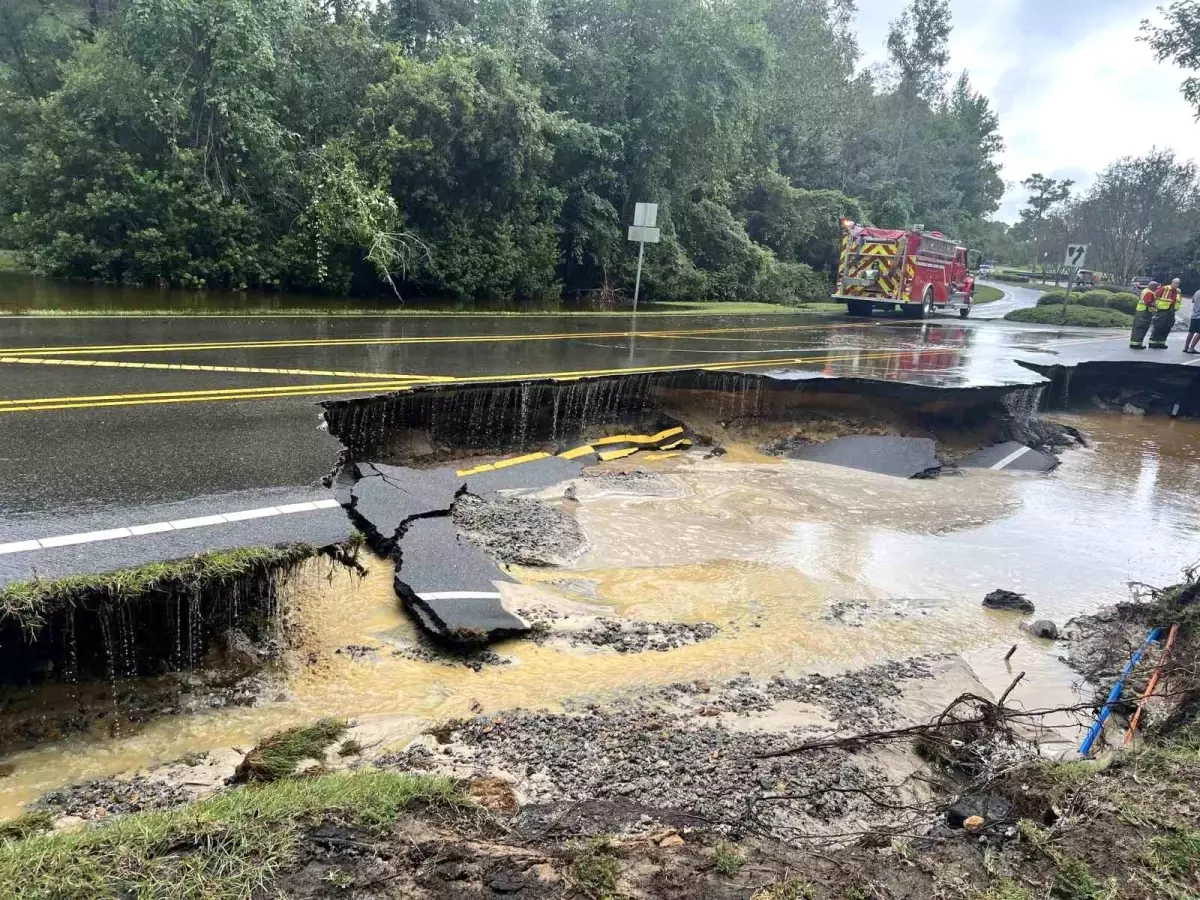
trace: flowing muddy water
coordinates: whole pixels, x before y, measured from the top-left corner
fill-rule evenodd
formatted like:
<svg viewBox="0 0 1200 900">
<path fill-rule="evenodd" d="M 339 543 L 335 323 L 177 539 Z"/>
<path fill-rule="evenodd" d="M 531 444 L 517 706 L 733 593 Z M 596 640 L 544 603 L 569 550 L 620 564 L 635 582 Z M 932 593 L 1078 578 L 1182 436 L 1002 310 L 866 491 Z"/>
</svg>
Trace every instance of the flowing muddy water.
<svg viewBox="0 0 1200 900">
<path fill-rule="evenodd" d="M 393 595 L 390 563 L 375 559 L 363 580 L 341 573 L 326 579 L 315 568 L 291 587 L 305 636 L 290 656 L 279 690 L 265 695 L 258 706 L 167 716 L 123 737 L 75 736 L 9 757 L 15 771 L 0 781 L 0 816 L 16 815 L 22 804 L 57 786 L 160 764 L 193 752 L 245 749 L 266 732 L 326 715 L 351 716 L 363 723 L 359 740 L 382 747 L 401 745 L 435 720 L 517 707 L 557 708 L 568 698 L 602 696 L 671 681 L 845 670 L 885 659 L 932 653 L 963 653 L 990 689 L 1001 691 L 1017 669 L 1030 672 L 1014 699 L 1033 707 L 1071 700 L 1071 675 L 1050 645 L 1025 637 L 1015 616 L 980 609 L 982 595 L 999 586 L 1029 593 L 1041 617 L 1058 621 L 1126 597 L 1129 580 L 1168 583 L 1200 555 L 1193 527 L 1200 507 L 1200 423 L 1090 414 L 1064 418 L 1090 435 L 1092 448 L 1067 452 L 1058 471 L 1046 477 L 983 472 L 928 481 L 908 481 L 816 464 L 769 459 L 744 449 L 712 461 L 693 455 L 656 463 L 625 461 L 651 476 L 583 478 L 573 507 L 594 548 L 569 568 L 516 570 L 521 583 L 501 588 L 514 609 L 556 606 L 636 620 L 715 623 L 721 630 L 715 638 L 663 652 L 628 653 L 517 641 L 496 648 L 510 663 L 481 670 L 409 658 L 418 634 Z M 1020 650 L 1007 666 L 1002 655 L 1015 642 Z"/>
</svg>

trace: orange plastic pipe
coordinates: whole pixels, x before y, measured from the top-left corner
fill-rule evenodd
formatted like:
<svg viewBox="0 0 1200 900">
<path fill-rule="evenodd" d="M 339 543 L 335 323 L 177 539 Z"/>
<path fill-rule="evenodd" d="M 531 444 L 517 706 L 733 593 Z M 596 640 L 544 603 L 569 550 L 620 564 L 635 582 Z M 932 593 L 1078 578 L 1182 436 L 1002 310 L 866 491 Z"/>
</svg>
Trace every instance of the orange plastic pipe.
<svg viewBox="0 0 1200 900">
<path fill-rule="evenodd" d="M 1179 626 L 1177 623 L 1172 625 L 1162 654 L 1153 674 L 1140 700 L 1137 708 L 1132 718 L 1124 739 L 1123 746 L 1127 746 L 1131 743 L 1141 718 L 1144 706 L 1155 690 L 1163 668 L 1169 656 L 1178 631 Z"/>
</svg>

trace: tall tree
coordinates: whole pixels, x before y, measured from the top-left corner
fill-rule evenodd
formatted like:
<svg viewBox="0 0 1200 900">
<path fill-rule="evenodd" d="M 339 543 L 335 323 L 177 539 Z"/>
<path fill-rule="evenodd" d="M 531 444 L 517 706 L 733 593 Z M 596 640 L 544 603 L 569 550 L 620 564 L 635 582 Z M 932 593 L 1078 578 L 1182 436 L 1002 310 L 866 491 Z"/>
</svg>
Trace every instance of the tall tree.
<svg viewBox="0 0 1200 900">
<path fill-rule="evenodd" d="M 1150 43 L 1159 61 L 1171 60 L 1184 69 L 1193 72 L 1200 73 L 1200 0 L 1175 0 L 1168 6 L 1159 10 L 1166 16 L 1166 25 L 1155 25 L 1147 20 L 1142 23 L 1142 38 Z M 1196 109 L 1197 118 L 1200 118 L 1200 75 L 1191 75 L 1184 80 L 1181 90 L 1184 96 Z"/>
</svg>

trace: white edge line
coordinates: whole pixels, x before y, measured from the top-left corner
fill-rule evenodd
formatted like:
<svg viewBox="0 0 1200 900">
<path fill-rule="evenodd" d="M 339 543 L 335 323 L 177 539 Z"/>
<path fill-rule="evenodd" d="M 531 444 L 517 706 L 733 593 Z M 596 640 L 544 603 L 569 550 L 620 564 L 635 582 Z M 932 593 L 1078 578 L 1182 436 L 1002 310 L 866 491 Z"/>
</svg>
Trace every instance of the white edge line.
<svg viewBox="0 0 1200 900">
<path fill-rule="evenodd" d="M 1002 470 L 1012 463 L 1026 454 L 1031 452 L 1032 448 L 1023 445 L 1019 450 L 1015 451 L 991 466 L 990 469 L 995 470 Z"/>
<path fill-rule="evenodd" d="M 40 543 L 36 540 L 26 540 L 28 541 L 13 542 L 0 544 L 0 555 L 41 549 Z"/>
<path fill-rule="evenodd" d="M 335 499 L 329 498 L 316 501 L 309 501 L 277 507 L 270 507 L 219 514 L 91 532 L 4 543 L 0 543 L 0 555 L 48 549 L 169 532 L 269 517 L 338 508 L 341 504 Z"/>
<path fill-rule="evenodd" d="M 267 507 L 224 514 L 224 519 L 228 522 L 236 522 L 269 517 L 277 516 L 282 514 L 280 509 L 275 507 Z"/>
<path fill-rule="evenodd" d="M 171 521 L 168 523 L 174 530 L 185 530 L 187 529 L 227 523 L 227 521 L 223 515 L 218 514 L 216 515 L 204 516 Z"/>
<path fill-rule="evenodd" d="M 41 548 L 45 549 L 118 539 L 133 536 L 129 528 L 114 529 L 39 539 L 38 543 Z"/>
</svg>

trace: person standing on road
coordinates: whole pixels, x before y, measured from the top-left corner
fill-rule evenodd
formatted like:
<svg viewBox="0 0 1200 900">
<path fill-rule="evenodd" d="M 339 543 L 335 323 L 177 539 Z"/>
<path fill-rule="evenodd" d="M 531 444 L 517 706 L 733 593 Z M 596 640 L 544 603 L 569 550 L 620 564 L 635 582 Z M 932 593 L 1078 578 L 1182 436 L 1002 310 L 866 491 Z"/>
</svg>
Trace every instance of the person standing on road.
<svg viewBox="0 0 1200 900">
<path fill-rule="evenodd" d="M 1158 292 L 1156 302 L 1156 310 L 1154 315 L 1151 336 L 1149 342 L 1149 349 L 1167 349 L 1167 339 L 1173 327 L 1176 317 L 1176 311 L 1182 303 L 1182 293 L 1180 287 L 1180 279 L 1176 278 L 1170 285 L 1161 287 Z"/>
<path fill-rule="evenodd" d="M 1192 309 L 1189 327 L 1189 332 L 1185 342 L 1184 353 L 1194 354 L 1198 352 L 1196 348 L 1197 344 L 1200 343 L 1200 290 L 1197 290 L 1193 296 L 1192 301 Z"/>
<path fill-rule="evenodd" d="M 1141 293 L 1136 307 L 1135 316 L 1130 338 L 1130 348 L 1140 350 L 1145 349 L 1145 337 L 1150 328 L 1155 313 L 1156 293 L 1159 286 L 1157 282 L 1151 281 Z"/>
</svg>

